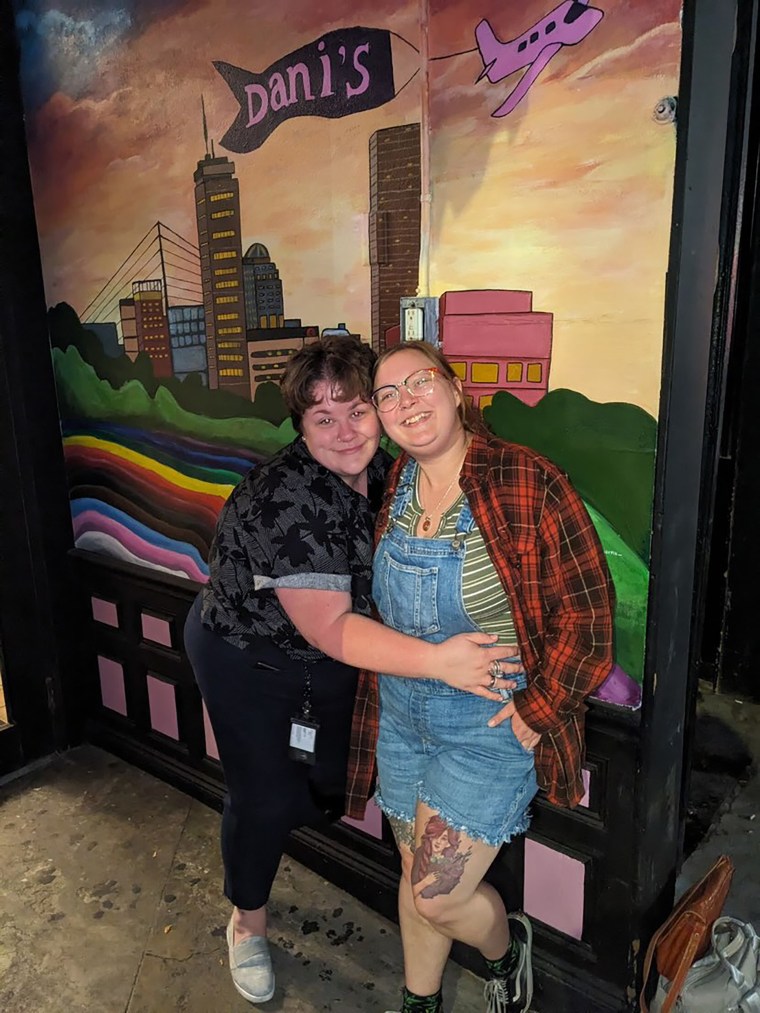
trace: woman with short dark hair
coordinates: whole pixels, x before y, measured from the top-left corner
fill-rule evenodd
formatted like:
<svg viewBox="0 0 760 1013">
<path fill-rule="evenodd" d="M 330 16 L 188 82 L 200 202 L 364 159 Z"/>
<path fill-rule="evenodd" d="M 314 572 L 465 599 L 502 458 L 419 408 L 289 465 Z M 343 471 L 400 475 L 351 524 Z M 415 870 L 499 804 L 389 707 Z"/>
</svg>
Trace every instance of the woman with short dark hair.
<svg viewBox="0 0 760 1013">
<path fill-rule="evenodd" d="M 372 532 L 390 458 L 379 448 L 380 428 L 370 397 L 373 351 L 353 336 L 325 336 L 292 356 L 281 387 L 299 438 L 249 473 L 234 490 L 220 514 L 209 563 L 211 577 L 194 604 L 185 628 L 185 644 L 214 729 L 227 788 L 222 825 L 225 893 L 234 906 L 227 933 L 233 984 L 252 1003 L 269 1001 L 274 992 L 274 976 L 266 938 L 266 905 L 288 833 L 301 825 L 318 823 L 327 813 L 340 817 L 358 666 L 394 671 L 398 675 L 439 680 L 488 697 L 490 655 L 481 648 L 496 639 L 485 635 L 466 635 L 435 646 L 388 629 L 370 619 Z"/>
</svg>

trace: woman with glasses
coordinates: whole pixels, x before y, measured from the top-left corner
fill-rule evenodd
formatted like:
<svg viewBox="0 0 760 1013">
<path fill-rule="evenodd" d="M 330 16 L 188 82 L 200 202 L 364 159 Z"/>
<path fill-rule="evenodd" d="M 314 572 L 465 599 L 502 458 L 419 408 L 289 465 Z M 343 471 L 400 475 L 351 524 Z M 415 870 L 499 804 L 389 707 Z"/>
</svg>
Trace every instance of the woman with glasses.
<svg viewBox="0 0 760 1013">
<path fill-rule="evenodd" d="M 267 462 L 252 470 L 233 491 L 220 514 L 209 560 L 210 578 L 190 612 L 185 629 L 185 645 L 213 726 L 227 788 L 222 825 L 225 894 L 234 906 L 227 932 L 230 966 L 235 989 L 253 1004 L 271 1000 L 276 985 L 267 941 L 267 902 L 288 833 L 295 828 L 341 814 L 358 665 L 386 669 L 401 677 L 422 677 L 458 686 L 460 690 L 498 699 L 489 689 L 491 654 L 481 648 L 497 638 L 476 632 L 435 644 L 403 635 L 370 619 L 372 530 L 390 458 L 379 449 L 380 428 L 370 396 L 374 352 L 354 337 L 338 334 L 309 344 L 291 358 L 283 382 L 283 394 L 299 438 Z"/>
<path fill-rule="evenodd" d="M 483 878 L 502 845 L 528 829 L 528 808 L 539 786 L 555 804 L 575 806 L 582 798 L 583 700 L 606 678 L 612 666 L 612 587 L 603 552 L 583 503 L 559 468 L 530 450 L 502 441 L 471 422 L 460 381 L 445 358 L 431 345 L 415 342 L 390 348 L 377 362 L 372 397 L 385 432 L 403 451 L 391 470 L 376 528 L 372 595 L 382 620 L 391 629 L 435 643 L 463 631 L 486 631 L 515 646 L 511 658 L 493 665 L 492 686 L 500 692 L 502 707 L 436 681 L 362 673 L 357 698 L 349 782 L 349 815 L 359 812 L 373 773 L 368 758 L 376 744 L 378 779 L 376 799 L 391 823 L 402 858 L 399 910 L 405 965 L 402 1013 L 441 1013 L 441 979 L 453 938 L 477 948 L 486 960 L 485 1002 L 488 1013 L 529 1010 L 532 995 L 531 926 L 525 915 L 507 915 L 501 897 Z M 500 682 L 509 673 L 516 691 Z"/>
</svg>

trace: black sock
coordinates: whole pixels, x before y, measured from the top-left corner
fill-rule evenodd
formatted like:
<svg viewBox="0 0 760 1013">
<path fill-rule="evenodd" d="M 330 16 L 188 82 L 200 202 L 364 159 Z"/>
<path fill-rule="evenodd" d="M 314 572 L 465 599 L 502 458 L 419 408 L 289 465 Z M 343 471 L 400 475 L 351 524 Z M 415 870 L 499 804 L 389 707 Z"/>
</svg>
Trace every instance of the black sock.
<svg viewBox="0 0 760 1013">
<path fill-rule="evenodd" d="M 496 960 L 492 960 L 484 959 L 489 973 L 492 977 L 499 978 L 506 978 L 510 976 L 518 966 L 520 955 L 520 949 L 517 940 L 512 935 L 510 945 L 504 956 Z"/>
<path fill-rule="evenodd" d="M 403 1000 L 401 1013 L 442 1013 L 443 1009 L 442 1002 L 442 992 L 439 988 L 438 992 L 432 995 L 422 996 L 413 993 L 404 986 L 403 993 Z"/>
</svg>

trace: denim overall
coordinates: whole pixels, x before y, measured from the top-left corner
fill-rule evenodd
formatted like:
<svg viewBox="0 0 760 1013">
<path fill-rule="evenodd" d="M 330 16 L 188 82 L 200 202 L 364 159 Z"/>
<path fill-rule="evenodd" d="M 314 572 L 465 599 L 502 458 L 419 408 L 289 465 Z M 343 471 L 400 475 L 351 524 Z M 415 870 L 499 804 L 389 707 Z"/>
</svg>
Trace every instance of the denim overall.
<svg viewBox="0 0 760 1013">
<path fill-rule="evenodd" d="M 461 691 L 438 680 L 380 676 L 380 727 L 377 757 L 379 774 L 377 800 L 386 815 L 413 822 L 418 799 L 433 808 L 452 827 L 495 847 L 528 829 L 528 806 L 537 790 L 533 754 L 519 743 L 508 720 L 492 729 L 486 723 L 504 704 Z M 415 462 L 409 461 L 402 473 L 386 530 L 375 552 L 373 572 L 373 599 L 386 626 L 436 644 L 457 633 L 480 630 L 465 611 L 462 595 L 462 578 L 468 536 L 476 526 L 466 497 L 459 512 L 454 538 L 423 538 L 407 535 L 396 522 L 412 498 Z M 524 673 L 513 677 L 519 689 L 525 686 Z"/>
</svg>

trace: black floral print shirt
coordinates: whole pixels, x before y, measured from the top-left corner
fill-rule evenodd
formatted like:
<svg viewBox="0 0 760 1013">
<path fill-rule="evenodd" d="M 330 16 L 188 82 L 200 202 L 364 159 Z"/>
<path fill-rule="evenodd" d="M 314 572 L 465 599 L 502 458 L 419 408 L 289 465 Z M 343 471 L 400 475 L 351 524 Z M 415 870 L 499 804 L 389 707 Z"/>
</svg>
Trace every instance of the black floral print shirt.
<svg viewBox="0 0 760 1013">
<path fill-rule="evenodd" d="M 302 439 L 298 438 L 265 463 L 251 470 L 233 491 L 220 513 L 209 559 L 210 578 L 203 591 L 201 616 L 204 625 L 241 649 L 250 645 L 257 637 L 266 636 L 293 658 L 304 661 L 319 661 L 325 657 L 299 634 L 277 600 L 276 587 L 349 591 L 356 613 L 369 616 L 374 519 L 381 501 L 385 477 L 390 465 L 390 457 L 379 449 L 368 468 L 368 497 L 362 496 L 312 457 Z"/>
</svg>

